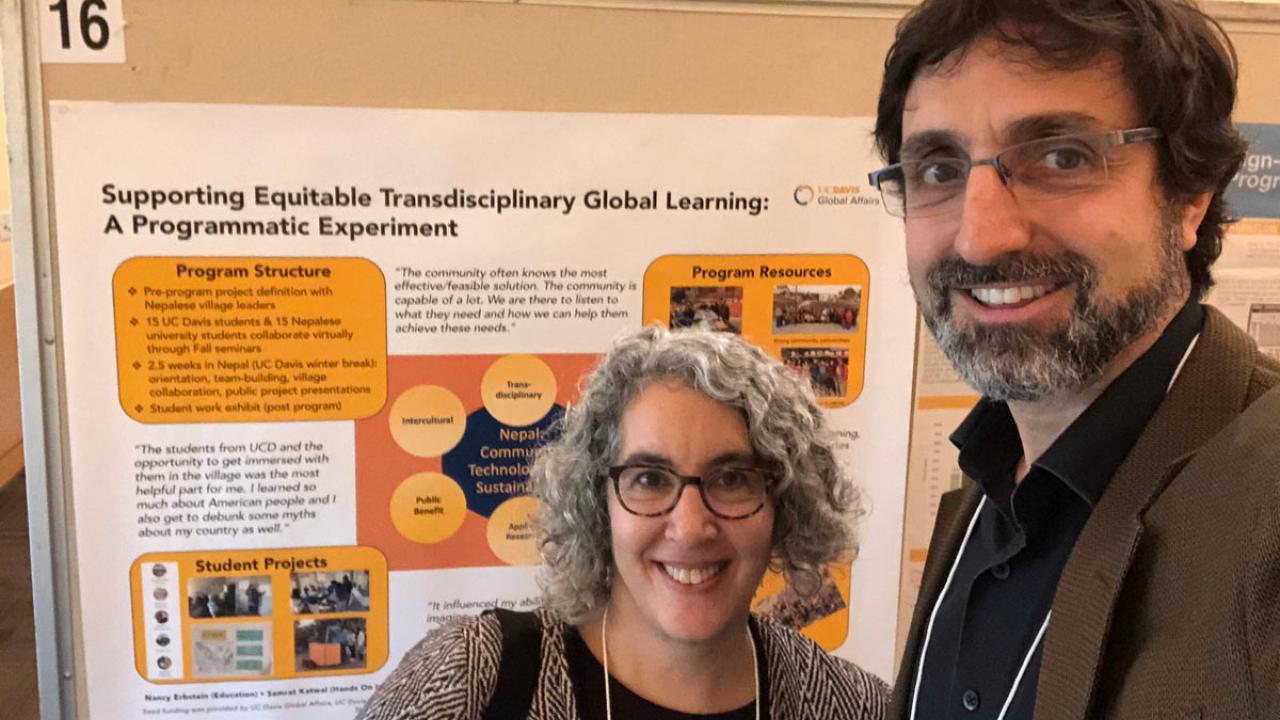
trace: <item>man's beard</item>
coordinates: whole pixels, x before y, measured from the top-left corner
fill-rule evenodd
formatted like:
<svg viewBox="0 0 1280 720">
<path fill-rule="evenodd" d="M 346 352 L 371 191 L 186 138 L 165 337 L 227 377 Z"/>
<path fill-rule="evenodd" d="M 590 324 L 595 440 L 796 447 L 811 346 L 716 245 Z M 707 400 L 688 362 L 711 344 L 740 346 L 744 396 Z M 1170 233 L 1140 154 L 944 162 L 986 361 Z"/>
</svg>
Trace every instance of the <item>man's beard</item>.
<svg viewBox="0 0 1280 720">
<path fill-rule="evenodd" d="M 1185 291 L 1189 283 L 1178 241 L 1179 224 L 1166 220 L 1160 230 L 1157 274 L 1147 282 L 1130 289 L 1119 302 L 1098 296 L 1098 270 L 1086 258 L 1068 250 L 1054 256 L 1021 254 L 989 266 L 974 266 L 952 256 L 937 263 L 926 275 L 927 295 L 918 298 L 919 308 L 938 345 L 967 383 L 988 397 L 996 400 L 1032 402 L 1083 386 L 1095 378 L 1128 346 L 1155 328 Z M 1011 283 L 1029 285 L 1038 284 L 1046 278 L 1075 286 L 1076 298 L 1069 319 L 1062 326 L 1046 331 L 1027 324 L 960 324 L 955 321 L 950 294 L 952 288 Z"/>
</svg>

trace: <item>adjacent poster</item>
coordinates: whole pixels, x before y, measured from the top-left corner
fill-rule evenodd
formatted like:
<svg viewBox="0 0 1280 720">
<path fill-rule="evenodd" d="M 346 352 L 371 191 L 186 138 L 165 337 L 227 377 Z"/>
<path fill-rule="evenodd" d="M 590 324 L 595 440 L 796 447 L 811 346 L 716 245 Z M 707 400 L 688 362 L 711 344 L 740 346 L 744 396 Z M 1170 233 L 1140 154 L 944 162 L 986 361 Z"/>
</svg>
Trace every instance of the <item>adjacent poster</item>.
<svg viewBox="0 0 1280 720">
<path fill-rule="evenodd" d="M 1215 284 L 1207 300 L 1221 309 L 1238 325 L 1250 334 L 1263 352 L 1280 359 L 1280 124 L 1240 124 L 1239 129 L 1250 145 L 1242 167 L 1227 189 L 1226 196 L 1232 211 L 1240 220 L 1228 228 L 1221 257 L 1212 270 Z"/>
<path fill-rule="evenodd" d="M 901 587 L 897 623 L 897 658 L 901 657 L 922 581 L 924 567 L 939 505 L 942 495 L 961 486 L 963 474 L 958 465 L 959 450 L 950 442 L 950 436 L 981 397 L 955 371 L 950 361 L 937 345 L 925 324 L 919 322 L 916 352 L 916 371 L 904 513 L 904 527 L 901 560 Z"/>
<path fill-rule="evenodd" d="M 526 468 L 546 432 L 576 395 L 579 381 L 618 333 L 651 322 L 742 334 L 810 379 L 839 436 L 841 459 L 867 499 L 858 558 L 831 571 L 817 598 L 797 598 L 776 578 L 766 578 L 756 608 L 804 630 L 826 647 L 887 678 L 894 659 L 916 324 L 898 222 L 861 181 L 877 162 L 870 148 L 870 122 L 858 119 L 533 113 L 55 102 L 50 107 L 75 577 L 84 661 L 80 716 L 100 718 L 194 713 L 209 717 L 348 718 L 418 639 L 442 622 L 496 605 L 524 610 L 539 602 Z"/>
</svg>

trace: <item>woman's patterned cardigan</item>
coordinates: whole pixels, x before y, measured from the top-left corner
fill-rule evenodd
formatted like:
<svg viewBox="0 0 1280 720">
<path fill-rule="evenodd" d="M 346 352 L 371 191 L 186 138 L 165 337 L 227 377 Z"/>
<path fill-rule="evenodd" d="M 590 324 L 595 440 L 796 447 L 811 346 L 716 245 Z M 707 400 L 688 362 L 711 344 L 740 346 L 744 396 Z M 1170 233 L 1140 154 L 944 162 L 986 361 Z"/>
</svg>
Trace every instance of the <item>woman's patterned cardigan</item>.
<svg viewBox="0 0 1280 720">
<path fill-rule="evenodd" d="M 498 619 L 491 613 L 452 622 L 431 633 L 409 652 L 369 701 L 357 720 L 480 720 L 496 684 L 501 655 L 502 635 Z M 884 682 L 845 660 L 829 655 L 812 641 L 783 626 L 758 618 L 758 627 L 767 662 L 771 720 L 882 720 L 887 703 L 888 689 Z M 537 611 L 543 627 L 540 674 L 528 717 L 532 720 L 579 720 L 575 698 L 569 677 L 563 637 L 564 623 L 548 610 Z"/>
</svg>

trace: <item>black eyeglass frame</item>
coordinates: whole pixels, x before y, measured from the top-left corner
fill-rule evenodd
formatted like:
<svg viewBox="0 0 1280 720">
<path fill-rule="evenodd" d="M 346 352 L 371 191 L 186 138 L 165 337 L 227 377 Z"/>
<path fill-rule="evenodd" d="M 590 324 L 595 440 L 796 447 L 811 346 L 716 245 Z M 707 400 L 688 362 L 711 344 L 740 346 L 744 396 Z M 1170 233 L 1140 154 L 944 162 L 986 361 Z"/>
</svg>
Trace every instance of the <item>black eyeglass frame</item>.
<svg viewBox="0 0 1280 720">
<path fill-rule="evenodd" d="M 717 471 L 740 470 L 748 470 L 760 473 L 766 483 L 766 489 L 759 505 L 750 512 L 739 515 L 727 515 L 713 508 L 707 497 L 703 480 L 705 476 L 690 476 L 680 475 L 670 468 L 646 463 L 633 463 L 608 467 L 606 474 L 612 481 L 615 494 L 624 510 L 634 515 L 644 517 L 658 517 L 669 514 L 678 504 L 686 487 L 690 485 L 696 486 L 704 507 L 716 517 L 727 520 L 739 520 L 749 518 L 760 512 L 769 501 L 768 484 L 772 477 L 770 473 L 763 468 L 751 466 L 745 467 L 737 466 L 717 468 Z M 638 468 L 660 471 L 677 479 L 679 483 L 670 505 L 662 511 L 651 513 L 638 512 L 627 506 L 620 489 L 620 477 L 625 471 Z"/>
<path fill-rule="evenodd" d="M 964 165 L 964 178 L 967 185 L 969 175 L 976 166 L 989 165 L 994 169 L 1002 182 L 1007 186 L 1012 176 L 1011 170 L 1001 162 L 1001 158 L 1026 146 L 1049 141 L 1096 137 L 1106 143 L 1102 156 L 1105 164 L 1105 150 L 1114 147 L 1158 140 L 1165 135 L 1159 128 L 1147 126 L 1122 130 L 1072 133 L 1035 139 L 1009 146 L 990 158 L 976 160 L 968 158 L 949 158 L 953 161 L 962 161 Z M 894 173 L 902 174 L 903 166 L 926 161 L 922 159 L 895 163 L 868 174 L 869 184 L 881 192 L 882 202 L 886 212 L 896 217 L 905 218 L 908 214 L 904 200 L 900 202 L 901 212 L 896 212 L 889 208 L 897 206 L 886 199 L 887 192 L 881 183 Z"/>
</svg>

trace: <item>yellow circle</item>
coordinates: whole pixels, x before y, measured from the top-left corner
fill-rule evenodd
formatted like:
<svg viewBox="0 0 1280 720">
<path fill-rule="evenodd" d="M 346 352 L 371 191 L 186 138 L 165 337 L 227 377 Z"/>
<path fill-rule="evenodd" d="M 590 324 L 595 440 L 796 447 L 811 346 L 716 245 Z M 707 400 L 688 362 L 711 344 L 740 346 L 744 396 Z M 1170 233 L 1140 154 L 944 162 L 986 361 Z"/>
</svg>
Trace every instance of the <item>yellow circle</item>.
<svg viewBox="0 0 1280 720">
<path fill-rule="evenodd" d="M 492 416 L 500 422 L 510 426 L 527 426 L 541 420 L 554 404 L 558 386 L 554 373 L 544 361 L 532 355 L 508 355 L 494 362 L 486 372 L 482 380 L 481 389 L 484 405 Z"/>
<path fill-rule="evenodd" d="M 466 498 L 460 486 L 448 476 L 432 472 L 416 473 L 403 481 L 393 493 L 390 504 L 391 519 L 398 532 L 409 540 L 424 544 L 436 543 L 451 537 L 460 527 L 466 516 Z"/>
<path fill-rule="evenodd" d="M 390 432 L 398 445 L 411 454 L 421 457 L 435 457 L 443 454 L 455 446 L 463 436 L 466 424 L 466 412 L 460 399 L 448 389 L 433 385 L 419 385 L 406 390 L 395 400 L 389 415 Z"/>
<path fill-rule="evenodd" d="M 541 560 L 534 537 L 531 520 L 538 507 L 538 501 L 530 496 L 516 496 L 505 501 L 495 509 L 490 518 L 487 528 L 487 537 L 490 548 L 498 558 L 510 565 L 537 565 Z"/>
</svg>

